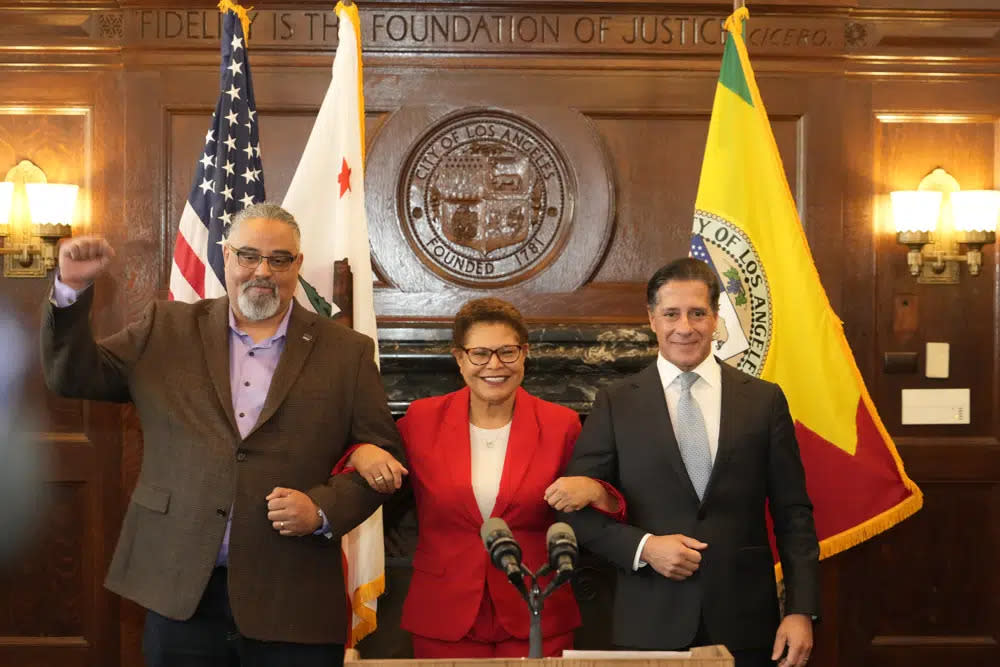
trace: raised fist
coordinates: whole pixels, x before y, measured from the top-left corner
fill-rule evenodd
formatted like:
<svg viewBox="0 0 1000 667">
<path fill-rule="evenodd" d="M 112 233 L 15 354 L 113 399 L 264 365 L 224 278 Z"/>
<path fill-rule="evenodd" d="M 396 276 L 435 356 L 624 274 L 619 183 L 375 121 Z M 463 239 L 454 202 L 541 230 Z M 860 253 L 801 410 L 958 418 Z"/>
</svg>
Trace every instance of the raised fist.
<svg viewBox="0 0 1000 667">
<path fill-rule="evenodd" d="M 102 273 L 115 255 L 114 250 L 104 238 L 95 236 L 82 236 L 69 239 L 60 245 L 58 259 L 60 281 L 75 290 L 81 290 L 92 284 L 97 276 Z"/>
</svg>

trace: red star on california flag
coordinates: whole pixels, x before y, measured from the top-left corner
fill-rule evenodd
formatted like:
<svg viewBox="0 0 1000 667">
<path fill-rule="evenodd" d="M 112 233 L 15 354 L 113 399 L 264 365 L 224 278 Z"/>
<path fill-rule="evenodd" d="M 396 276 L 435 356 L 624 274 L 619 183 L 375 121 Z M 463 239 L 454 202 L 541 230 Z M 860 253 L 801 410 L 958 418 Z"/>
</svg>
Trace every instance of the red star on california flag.
<svg viewBox="0 0 1000 667">
<path fill-rule="evenodd" d="M 342 162 L 342 167 L 338 176 L 338 180 L 340 187 L 340 197 L 343 197 L 347 191 L 351 190 L 350 181 L 351 171 L 345 157 Z"/>
</svg>

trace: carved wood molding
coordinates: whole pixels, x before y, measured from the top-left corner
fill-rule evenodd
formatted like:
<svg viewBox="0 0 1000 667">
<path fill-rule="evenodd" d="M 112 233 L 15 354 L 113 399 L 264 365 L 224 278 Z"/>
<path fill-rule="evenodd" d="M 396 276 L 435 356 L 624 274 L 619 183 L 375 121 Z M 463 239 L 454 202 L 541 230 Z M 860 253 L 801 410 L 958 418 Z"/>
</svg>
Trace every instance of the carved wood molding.
<svg viewBox="0 0 1000 667">
<path fill-rule="evenodd" d="M 514 55 L 553 59 L 568 55 L 634 57 L 715 55 L 720 51 L 724 36 L 721 26 L 729 10 L 716 2 L 589 2 L 505 3 L 465 2 L 453 7 L 414 0 L 406 2 L 365 2 L 360 7 L 364 50 L 369 56 L 455 56 Z M 804 3 L 772 1 L 753 11 L 746 38 L 753 55 L 797 59 L 858 59 L 891 57 L 902 62 L 920 55 L 941 55 L 960 60 L 972 56 L 1000 62 L 1000 10 L 905 10 L 901 8 L 866 9 L 849 0 Z M 26 48 L 63 51 L 66 58 L 92 58 L 95 51 L 215 51 L 220 30 L 219 12 L 200 3 L 155 2 L 109 3 L 94 6 L 66 3 L 23 6 L 0 2 L 0 54 Z M 258 53 L 326 52 L 336 48 L 336 20 L 327 3 L 297 2 L 286 8 L 252 10 L 251 38 Z"/>
</svg>

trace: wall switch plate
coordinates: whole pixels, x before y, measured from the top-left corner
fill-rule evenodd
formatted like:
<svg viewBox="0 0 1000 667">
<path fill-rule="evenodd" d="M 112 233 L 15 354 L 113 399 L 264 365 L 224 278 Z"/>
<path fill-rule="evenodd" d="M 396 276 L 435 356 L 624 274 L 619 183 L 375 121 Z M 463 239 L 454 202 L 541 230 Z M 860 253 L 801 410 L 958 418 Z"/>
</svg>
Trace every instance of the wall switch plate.
<svg viewBox="0 0 1000 667">
<path fill-rule="evenodd" d="M 958 389 L 902 389 L 902 424 L 907 425 L 936 424 L 970 424 L 970 388 L 960 388 Z"/>
<path fill-rule="evenodd" d="M 915 352 L 886 352 L 884 355 L 884 371 L 888 374 L 897 374 L 918 373 L 918 354 Z"/>
<path fill-rule="evenodd" d="M 949 378 L 949 373 L 950 347 L 949 343 L 937 342 L 926 342 L 925 369 L 925 374 L 927 378 Z"/>
</svg>

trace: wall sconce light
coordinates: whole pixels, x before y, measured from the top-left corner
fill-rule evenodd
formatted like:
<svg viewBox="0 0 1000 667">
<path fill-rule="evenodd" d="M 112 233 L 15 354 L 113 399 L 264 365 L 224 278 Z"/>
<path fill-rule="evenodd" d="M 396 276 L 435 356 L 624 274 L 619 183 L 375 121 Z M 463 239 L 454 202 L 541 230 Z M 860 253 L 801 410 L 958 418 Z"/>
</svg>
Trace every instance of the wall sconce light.
<svg viewBox="0 0 1000 667">
<path fill-rule="evenodd" d="M 956 179 L 943 169 L 937 167 L 921 181 L 916 191 L 895 191 L 890 193 L 893 217 L 898 243 L 908 246 L 907 262 L 911 274 L 921 283 L 958 283 L 959 263 L 967 263 L 970 276 L 979 275 L 982 264 L 982 246 L 994 242 L 1000 206 L 1000 191 L 988 190 L 962 191 Z M 960 246 L 965 248 L 964 254 L 960 252 Z"/>
<path fill-rule="evenodd" d="M 5 240 L 0 255 L 4 255 L 3 276 L 8 277 L 44 277 L 56 264 L 56 246 L 60 238 L 71 236 L 73 215 L 79 186 L 48 183 L 44 172 L 28 160 L 23 160 L 8 172 L 4 182 L 0 183 L 0 236 Z"/>
<path fill-rule="evenodd" d="M 0 235 L 6 236 L 7 235 L 10 212 L 13 203 L 14 187 L 14 183 L 5 181 L 0 183 Z"/>
</svg>

